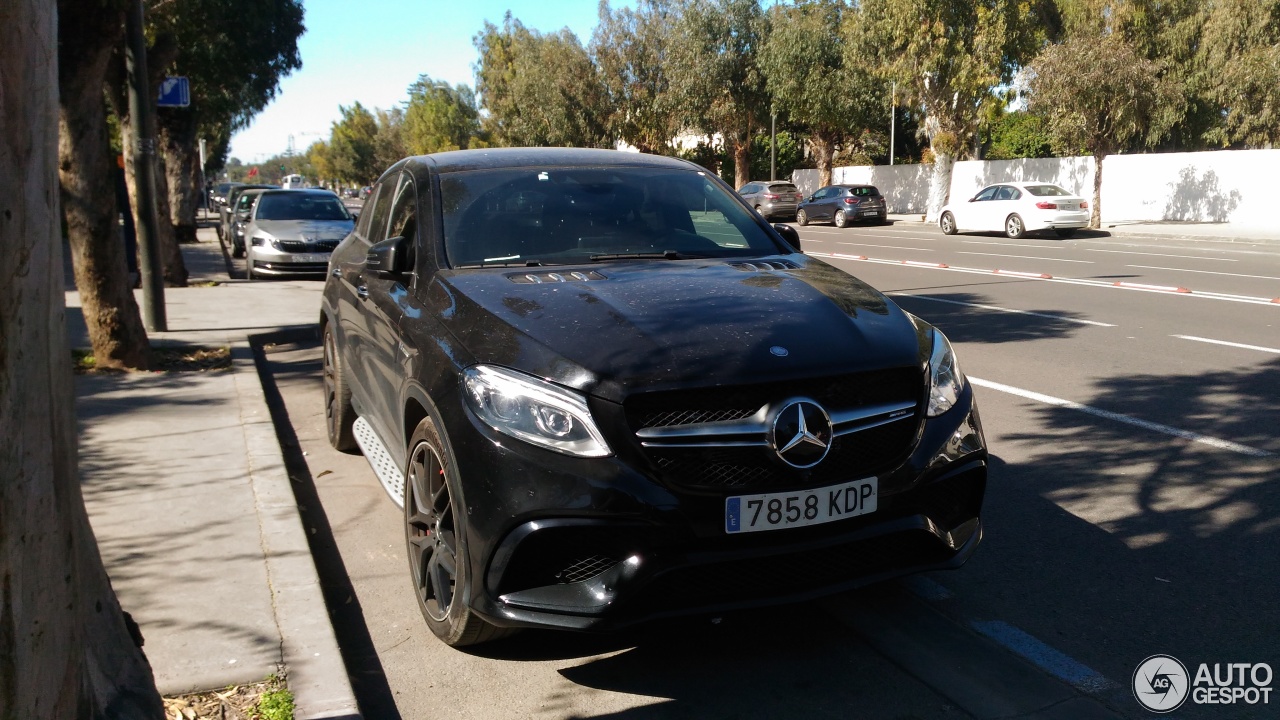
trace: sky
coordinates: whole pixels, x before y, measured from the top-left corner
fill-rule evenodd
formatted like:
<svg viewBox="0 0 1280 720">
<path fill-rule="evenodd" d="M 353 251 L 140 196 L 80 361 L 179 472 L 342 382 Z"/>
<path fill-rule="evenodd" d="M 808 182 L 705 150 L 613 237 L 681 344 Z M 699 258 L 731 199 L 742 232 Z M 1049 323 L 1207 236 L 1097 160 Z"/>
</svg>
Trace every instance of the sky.
<svg viewBox="0 0 1280 720">
<path fill-rule="evenodd" d="M 233 136 L 229 156 L 251 163 L 285 151 L 292 134 L 296 151 L 301 152 L 314 141 L 328 137 L 332 123 L 339 118 L 339 105 L 348 106 L 358 101 L 367 108 L 388 108 L 406 101 L 408 87 L 422 74 L 454 84 L 475 84 L 473 67 L 479 58 L 471 40 L 487 20 L 499 26 L 508 10 L 526 26 L 546 33 L 569 27 L 586 46 L 597 23 L 599 0 L 304 0 L 306 33 L 298 41 L 303 67 L 281 81 L 275 100 L 253 119 L 251 126 Z M 612 0 L 613 7 L 630 6 L 630 2 Z"/>
</svg>

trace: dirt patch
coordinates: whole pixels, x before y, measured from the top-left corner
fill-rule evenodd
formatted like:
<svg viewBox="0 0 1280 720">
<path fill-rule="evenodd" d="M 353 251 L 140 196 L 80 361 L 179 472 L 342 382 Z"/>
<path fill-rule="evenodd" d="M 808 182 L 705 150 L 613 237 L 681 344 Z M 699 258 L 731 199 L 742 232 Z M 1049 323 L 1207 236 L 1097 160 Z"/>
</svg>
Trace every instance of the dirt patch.
<svg viewBox="0 0 1280 720">
<path fill-rule="evenodd" d="M 273 676 L 262 682 L 248 685 L 229 687 L 223 690 L 188 694 L 163 698 L 166 720 L 293 720 L 293 699 L 281 678 Z"/>
<path fill-rule="evenodd" d="M 232 363 L 229 347 L 162 346 L 152 348 L 152 355 L 155 371 L 170 372 L 200 372 L 224 370 L 229 369 Z M 104 368 L 98 368 L 91 350 L 75 349 L 72 353 L 73 370 L 77 374 L 100 374 L 125 372 L 120 370 Z"/>
</svg>

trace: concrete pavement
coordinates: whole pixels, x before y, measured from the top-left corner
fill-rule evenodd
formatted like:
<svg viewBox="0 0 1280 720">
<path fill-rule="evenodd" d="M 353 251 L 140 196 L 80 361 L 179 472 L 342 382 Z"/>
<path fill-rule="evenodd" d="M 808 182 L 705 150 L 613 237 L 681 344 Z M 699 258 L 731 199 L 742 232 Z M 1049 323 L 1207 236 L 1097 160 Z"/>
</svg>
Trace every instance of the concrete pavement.
<svg viewBox="0 0 1280 720">
<path fill-rule="evenodd" d="M 192 283 L 215 282 L 220 284 L 165 290 L 169 332 L 151 334 L 152 344 L 228 346 L 234 363 L 230 370 L 92 375 L 75 378 L 83 493 L 105 564 L 122 605 L 139 622 L 160 692 L 174 694 L 255 682 L 283 669 L 297 701 L 297 718 L 356 718 L 359 713 L 320 590 L 311 553 L 250 348 L 250 335 L 315 322 L 320 284 L 313 281 L 252 283 L 230 281 L 220 246 L 210 229 L 201 229 L 199 243 L 182 247 Z M 72 348 L 88 347 L 77 292 L 66 292 L 69 341 Z"/>
</svg>

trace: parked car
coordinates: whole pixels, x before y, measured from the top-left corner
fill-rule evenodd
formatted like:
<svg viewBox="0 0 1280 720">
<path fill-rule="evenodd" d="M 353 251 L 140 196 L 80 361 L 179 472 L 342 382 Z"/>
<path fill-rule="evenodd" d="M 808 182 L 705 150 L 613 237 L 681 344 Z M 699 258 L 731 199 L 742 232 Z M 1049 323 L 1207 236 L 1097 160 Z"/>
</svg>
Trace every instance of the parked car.
<svg viewBox="0 0 1280 720">
<path fill-rule="evenodd" d="M 812 221 L 830 221 L 837 227 L 842 228 L 857 220 L 870 220 L 880 223 L 886 220 L 886 204 L 884 198 L 876 187 L 869 185 L 831 185 L 820 189 L 799 204 L 796 213 L 796 222 L 803 226 Z"/>
<path fill-rule="evenodd" d="M 233 209 L 236 205 L 240 194 L 248 189 L 274 189 L 279 187 L 278 185 L 264 184 L 239 184 L 229 190 L 225 202 L 219 206 L 219 224 L 217 228 L 218 236 L 225 240 L 229 237 L 232 229 Z"/>
<path fill-rule="evenodd" d="M 791 182 L 777 181 L 762 181 L 749 183 L 738 190 L 746 203 L 750 205 L 766 219 L 783 218 L 790 220 L 795 218 L 797 205 L 804 197 Z"/>
<path fill-rule="evenodd" d="M 1070 237 L 1077 229 L 1087 227 L 1090 221 L 1089 205 L 1086 200 L 1054 184 L 1020 182 L 991 185 L 984 188 L 967 201 L 947 204 L 939 215 L 939 225 L 943 233 L 950 235 L 962 230 L 1003 232 L 1009 238 L 1016 239 L 1030 232 L 1052 229 L 1060 238 Z"/>
<path fill-rule="evenodd" d="M 232 258 L 244 258 L 246 253 L 245 233 L 247 226 L 250 221 L 255 204 L 258 198 L 267 189 L 261 188 L 250 188 L 239 193 L 236 200 L 236 205 L 231 214 L 231 226 L 230 238 L 232 246 Z"/>
<path fill-rule="evenodd" d="M 387 494 L 403 508 L 411 583 L 426 624 L 445 644 L 459 646 L 493 640 L 520 626 L 599 631 L 665 617 L 798 601 L 921 570 L 959 567 L 980 542 L 987 453 L 973 393 L 944 334 L 847 273 L 801 253 L 794 228 L 768 224 L 711 172 L 674 158 L 599 150 L 512 148 L 456 151 L 402 160 L 380 177 L 354 232 L 334 251 L 320 304 L 324 396 L 329 441 L 340 450 L 362 449 Z"/>
<path fill-rule="evenodd" d="M 220 207 L 226 204 L 227 200 L 227 196 L 231 188 L 242 185 L 244 183 L 232 182 L 224 182 L 218 184 L 211 189 L 210 194 L 210 198 L 214 205 Z"/>
<path fill-rule="evenodd" d="M 326 271 L 332 251 L 352 230 L 355 221 L 335 194 L 327 190 L 308 189 L 304 190 L 271 190 L 263 192 L 254 205 L 252 216 L 245 230 L 245 236 L 248 242 L 246 257 L 246 277 L 252 279 L 268 275 L 295 274 L 320 274 Z"/>
</svg>

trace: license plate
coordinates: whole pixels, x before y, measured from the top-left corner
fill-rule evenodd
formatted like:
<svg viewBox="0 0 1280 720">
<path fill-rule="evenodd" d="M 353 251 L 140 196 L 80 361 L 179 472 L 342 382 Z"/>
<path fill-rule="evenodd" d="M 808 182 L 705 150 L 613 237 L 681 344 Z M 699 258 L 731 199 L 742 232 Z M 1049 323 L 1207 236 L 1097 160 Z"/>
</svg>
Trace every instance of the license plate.
<svg viewBox="0 0 1280 720">
<path fill-rule="evenodd" d="M 726 497 L 725 510 L 725 529 L 728 534 L 763 531 L 820 524 L 874 512 L 877 508 L 877 478 L 873 477 L 834 486 L 799 491 Z"/>
<path fill-rule="evenodd" d="M 331 257 L 327 254 L 296 254 L 291 257 L 293 262 L 304 263 L 327 263 Z"/>
</svg>

